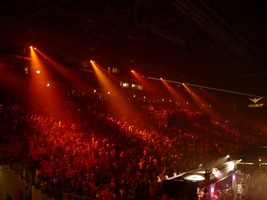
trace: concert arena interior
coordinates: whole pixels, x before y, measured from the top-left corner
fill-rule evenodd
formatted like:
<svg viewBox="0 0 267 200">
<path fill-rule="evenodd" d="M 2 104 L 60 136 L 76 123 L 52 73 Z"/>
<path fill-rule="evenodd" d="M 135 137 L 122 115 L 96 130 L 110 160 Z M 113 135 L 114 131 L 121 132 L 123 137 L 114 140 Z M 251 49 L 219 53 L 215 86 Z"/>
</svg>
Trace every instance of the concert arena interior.
<svg viewBox="0 0 267 200">
<path fill-rule="evenodd" d="M 221 1 L 209 0 L 10 0 L 0 2 L 0 189 L 0 200 L 9 200 L 200 200 L 265 200 L 267 195 L 267 40 L 267 7 L 263 0 L 227 0 Z"/>
</svg>

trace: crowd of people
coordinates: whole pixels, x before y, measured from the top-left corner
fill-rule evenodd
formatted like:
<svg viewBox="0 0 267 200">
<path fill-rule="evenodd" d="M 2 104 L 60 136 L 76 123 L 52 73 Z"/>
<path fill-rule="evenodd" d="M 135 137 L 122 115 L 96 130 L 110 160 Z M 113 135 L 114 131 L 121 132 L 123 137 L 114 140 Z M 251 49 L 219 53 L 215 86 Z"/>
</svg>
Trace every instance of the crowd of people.
<svg viewBox="0 0 267 200">
<path fill-rule="evenodd" d="M 89 198 L 118 199 L 168 199 L 167 195 L 162 191 L 161 184 L 163 180 L 191 169 L 206 161 L 210 161 L 253 144 L 259 144 L 267 142 L 267 135 L 259 130 L 243 126 L 233 126 L 229 124 L 220 122 L 200 123 L 193 123 L 187 127 L 171 126 L 156 122 L 151 111 L 142 110 L 142 115 L 152 122 L 147 126 L 138 126 L 138 122 L 116 117 L 107 109 L 106 100 L 96 95 L 89 95 L 85 97 L 78 97 L 71 100 L 65 110 L 53 111 L 40 107 L 36 108 L 20 101 L 6 101 L 1 105 L 0 116 L 1 162 L 19 162 L 35 174 L 34 184 L 41 189 L 59 196 L 63 193 Z M 149 108 L 154 107 L 153 103 L 149 102 Z M 166 107 L 159 108 L 166 113 Z"/>
</svg>

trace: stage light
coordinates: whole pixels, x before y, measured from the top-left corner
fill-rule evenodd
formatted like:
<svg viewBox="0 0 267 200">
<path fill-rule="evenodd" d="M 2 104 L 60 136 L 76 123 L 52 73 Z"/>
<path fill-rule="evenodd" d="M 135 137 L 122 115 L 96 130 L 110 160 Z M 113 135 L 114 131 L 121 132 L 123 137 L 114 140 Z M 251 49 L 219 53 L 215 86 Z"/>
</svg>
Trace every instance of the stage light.
<svg viewBox="0 0 267 200">
<path fill-rule="evenodd" d="M 228 162 L 227 165 L 227 169 L 230 171 L 234 170 L 235 166 L 234 162 Z"/>
<path fill-rule="evenodd" d="M 201 175 L 196 174 L 194 175 L 189 175 L 184 178 L 185 180 L 196 181 L 202 181 L 206 179 Z"/>
<path fill-rule="evenodd" d="M 24 67 L 24 71 L 26 75 L 27 74 L 29 73 L 28 67 Z"/>
<path fill-rule="evenodd" d="M 36 70 L 36 74 L 40 74 L 40 70 Z"/>
<path fill-rule="evenodd" d="M 213 167 L 212 172 L 216 178 L 217 178 L 223 174 L 216 168 L 214 168 Z"/>
<path fill-rule="evenodd" d="M 236 178 L 235 175 L 236 174 L 233 174 L 232 179 L 235 183 Z"/>
<path fill-rule="evenodd" d="M 30 49 L 35 50 L 36 50 L 36 47 L 30 46 Z"/>
<path fill-rule="evenodd" d="M 215 191 L 214 187 L 211 187 L 211 191 L 210 189 L 212 196 L 214 193 L 214 189 Z"/>
</svg>

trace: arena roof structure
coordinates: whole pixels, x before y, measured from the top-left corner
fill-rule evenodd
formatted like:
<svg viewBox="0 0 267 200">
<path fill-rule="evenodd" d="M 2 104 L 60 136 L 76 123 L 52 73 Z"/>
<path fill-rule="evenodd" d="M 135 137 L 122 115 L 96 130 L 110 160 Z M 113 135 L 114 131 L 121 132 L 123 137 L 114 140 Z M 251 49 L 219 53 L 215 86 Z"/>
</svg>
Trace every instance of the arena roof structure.
<svg viewBox="0 0 267 200">
<path fill-rule="evenodd" d="M 22 47 L 33 45 L 63 62 L 80 64 L 86 60 L 93 59 L 104 66 L 116 67 L 124 71 L 134 69 L 147 76 L 156 77 L 162 77 L 166 79 L 248 93 L 262 96 L 266 96 L 267 69 L 266 64 L 267 41 L 266 7 L 263 1 L 258 0 L 252 1 L 223 1 L 219 2 L 214 0 L 205 1 L 191 0 L 130 0 L 126 1 L 120 0 L 82 0 L 78 1 L 70 0 L 11 0 L 0 2 L 0 44 L 1 54 L 12 51 L 16 51 L 17 46 Z"/>
</svg>

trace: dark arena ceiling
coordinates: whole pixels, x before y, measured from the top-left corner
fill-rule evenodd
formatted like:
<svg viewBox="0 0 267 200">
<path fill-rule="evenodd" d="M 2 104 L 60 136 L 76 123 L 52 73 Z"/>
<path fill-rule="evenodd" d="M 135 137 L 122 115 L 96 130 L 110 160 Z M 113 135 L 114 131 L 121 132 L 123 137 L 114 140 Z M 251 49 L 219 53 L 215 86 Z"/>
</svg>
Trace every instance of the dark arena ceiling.
<svg viewBox="0 0 267 200">
<path fill-rule="evenodd" d="M 227 0 L 221 1 L 211 0 L 82 0 L 9 0 L 0 2 L 0 42 L 1 54 L 13 47 L 34 45 L 51 56 L 63 63 L 75 63 L 79 66 L 85 60 L 93 59 L 105 67 L 115 67 L 125 71 L 133 69 L 147 76 L 183 82 L 251 94 L 267 96 L 266 84 L 267 80 L 267 20 L 266 4 L 264 0 Z"/>
</svg>

